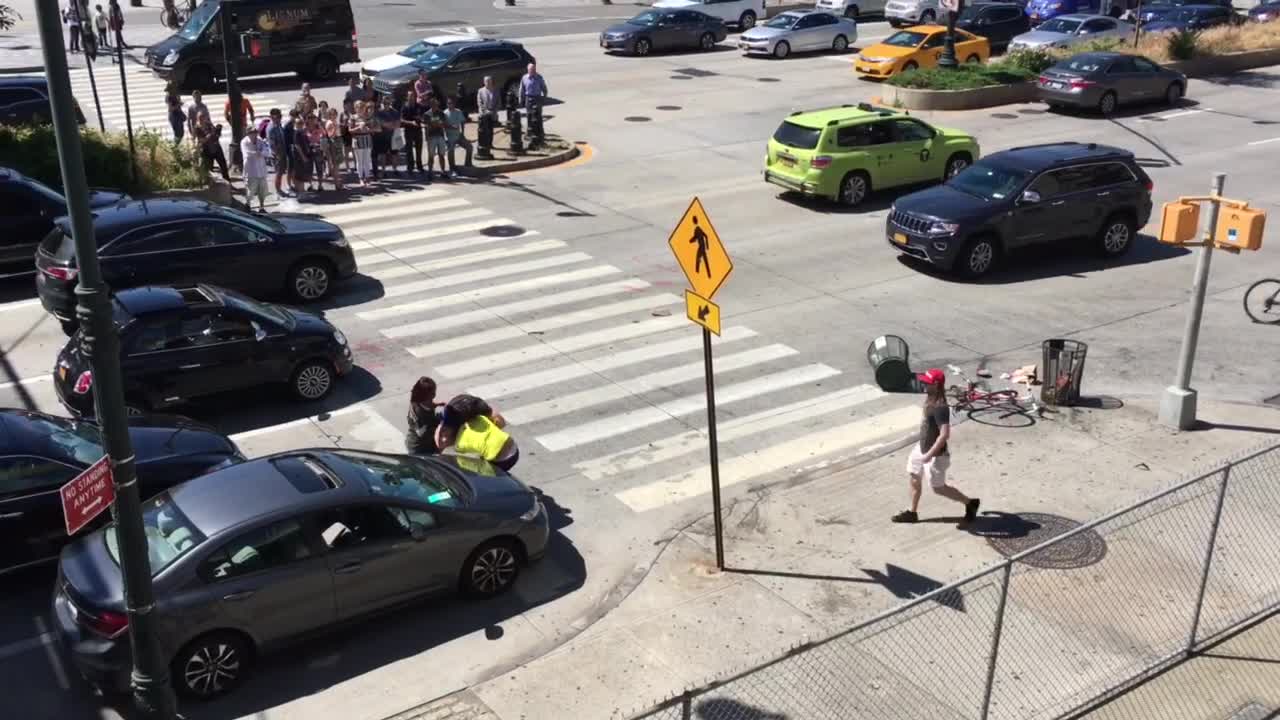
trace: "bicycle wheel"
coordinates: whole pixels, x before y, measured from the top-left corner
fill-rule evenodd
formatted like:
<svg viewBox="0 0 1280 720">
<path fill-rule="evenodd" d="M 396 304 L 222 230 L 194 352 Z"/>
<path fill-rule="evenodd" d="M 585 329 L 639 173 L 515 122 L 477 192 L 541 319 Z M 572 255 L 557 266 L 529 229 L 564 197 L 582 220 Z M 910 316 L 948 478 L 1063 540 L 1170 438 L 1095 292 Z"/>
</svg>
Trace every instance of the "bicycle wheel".
<svg viewBox="0 0 1280 720">
<path fill-rule="evenodd" d="M 1243 303 L 1245 312 L 1255 323 L 1266 324 L 1280 324 L 1280 280 L 1274 279 L 1263 279 L 1250 286 L 1244 296 Z"/>
<path fill-rule="evenodd" d="M 161 11 L 160 20 L 163 25 L 171 29 L 177 29 L 176 18 L 176 13 L 174 9 L 166 8 Z"/>
<path fill-rule="evenodd" d="M 984 425 L 1008 428 L 1016 428 L 1029 427 L 1036 424 L 1036 419 L 1026 409 L 1015 403 L 1005 403 L 970 409 L 966 415 L 969 419 Z"/>
<path fill-rule="evenodd" d="M 1019 395 L 1017 391 L 1009 389 L 1010 390 L 1001 390 L 985 393 L 978 397 L 973 406 L 985 408 L 997 406 L 1008 406 L 1006 405 L 1018 406 Z"/>
</svg>

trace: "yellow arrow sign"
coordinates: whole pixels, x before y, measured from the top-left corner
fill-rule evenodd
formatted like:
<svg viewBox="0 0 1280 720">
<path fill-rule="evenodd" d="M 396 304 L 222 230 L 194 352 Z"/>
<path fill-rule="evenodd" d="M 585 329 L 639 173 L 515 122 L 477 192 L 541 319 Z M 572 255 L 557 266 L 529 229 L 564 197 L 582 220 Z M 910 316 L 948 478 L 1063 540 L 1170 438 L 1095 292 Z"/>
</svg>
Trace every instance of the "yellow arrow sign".
<svg viewBox="0 0 1280 720">
<path fill-rule="evenodd" d="M 687 289 L 685 295 L 686 300 L 687 316 L 691 321 L 702 326 L 718 336 L 721 334 L 721 314 L 719 306 Z"/>
<path fill-rule="evenodd" d="M 695 293 L 710 301 L 732 271 L 733 265 L 699 199 L 695 197 L 670 236 L 669 245 Z"/>
</svg>

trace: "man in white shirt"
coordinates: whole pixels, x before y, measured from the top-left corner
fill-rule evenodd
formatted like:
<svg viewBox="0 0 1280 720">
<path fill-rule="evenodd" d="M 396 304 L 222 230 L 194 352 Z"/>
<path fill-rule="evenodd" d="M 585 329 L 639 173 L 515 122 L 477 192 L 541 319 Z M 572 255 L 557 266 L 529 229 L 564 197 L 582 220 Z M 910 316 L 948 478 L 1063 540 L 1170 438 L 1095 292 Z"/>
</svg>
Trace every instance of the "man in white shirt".
<svg viewBox="0 0 1280 720">
<path fill-rule="evenodd" d="M 273 151 L 266 139 L 266 128 L 248 131 L 240 142 L 240 148 L 243 159 L 243 174 L 246 190 L 246 204 L 251 206 L 253 198 L 257 197 L 260 212 L 265 212 L 265 200 L 267 193 L 267 169 L 266 156 Z"/>
</svg>

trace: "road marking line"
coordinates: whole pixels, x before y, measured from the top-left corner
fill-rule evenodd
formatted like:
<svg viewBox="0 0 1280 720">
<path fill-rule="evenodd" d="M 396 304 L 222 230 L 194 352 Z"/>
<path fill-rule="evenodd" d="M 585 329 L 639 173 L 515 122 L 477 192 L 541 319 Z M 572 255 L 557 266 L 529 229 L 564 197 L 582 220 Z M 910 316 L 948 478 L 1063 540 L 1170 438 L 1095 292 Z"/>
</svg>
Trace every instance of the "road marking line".
<svg viewBox="0 0 1280 720">
<path fill-rule="evenodd" d="M 601 373 L 605 371 L 687 352 L 693 352 L 701 349 L 701 337 L 694 335 L 656 344 L 649 344 L 642 347 L 593 359 L 578 360 L 571 364 L 484 384 L 469 387 L 467 392 L 480 397 L 500 397 Z M 756 337 L 757 332 L 742 326 L 732 326 L 724 330 L 721 336 L 713 339 L 716 345 Z"/>
<path fill-rule="evenodd" d="M 860 385 L 819 397 L 800 401 L 727 421 L 718 425 L 717 432 L 719 442 L 728 442 L 777 428 L 797 425 L 815 416 L 829 414 L 884 397 L 888 394 L 871 385 Z M 612 453 L 601 457 L 576 463 L 574 467 L 586 477 L 597 481 L 609 476 L 639 469 L 695 452 L 706 452 L 707 428 L 704 426 L 698 429 Z"/>
<path fill-rule="evenodd" d="M 44 632 L 35 636 L 11 642 L 4 645 L 0 646 L 0 660 L 2 660 L 22 654 L 54 642 L 55 638 L 51 632 Z"/>
<path fill-rule="evenodd" d="M 63 661 L 53 643 L 54 638 L 44 617 L 40 615 L 33 616 L 33 622 L 41 638 L 49 637 L 49 641 L 43 643 L 45 653 L 55 677 L 58 686 L 65 691 L 71 688 Z"/>
<path fill-rule="evenodd" d="M 1156 115 L 1155 117 L 1165 120 L 1194 115 L 1212 110 L 1207 108 L 1205 109 L 1200 109 L 1180 111 L 1164 115 Z"/>
<path fill-rule="evenodd" d="M 519 235 L 507 237 L 478 235 L 459 239 L 427 244 L 411 248 L 396 250 L 373 248 L 356 253 L 357 261 L 360 267 L 394 261 L 403 261 L 422 256 L 481 245 L 519 240 L 540 235 L 539 231 L 527 231 Z"/>
<path fill-rule="evenodd" d="M 529 423 L 547 419 L 632 396 L 640 396 L 704 377 L 704 362 L 700 361 L 620 381 L 605 380 L 609 384 L 510 409 L 504 408 L 502 414 L 510 423 Z M 773 344 L 716 358 L 716 372 L 727 372 L 745 368 L 798 354 L 799 351 L 782 344 Z"/>
<path fill-rule="evenodd" d="M 436 371 L 444 377 L 458 378 L 478 375 L 544 358 L 671 330 L 680 327 L 687 327 L 688 321 L 685 317 L 673 315 L 666 317 L 660 317 L 551 341 L 454 363 L 437 366 Z"/>
<path fill-rule="evenodd" d="M 318 424 L 326 421 L 331 418 L 345 415 L 360 411 L 369 410 L 364 403 L 358 403 L 329 412 L 285 422 L 278 424 L 254 429 L 231 435 L 230 438 L 237 443 L 244 440 L 279 431 L 314 423 Z"/>
<path fill-rule="evenodd" d="M 450 275 L 431 278 L 395 285 L 385 288 L 383 297 L 399 297 L 426 290 L 439 289 L 463 284 L 487 282 L 495 278 L 536 270 L 594 260 L 589 254 L 579 252 L 558 255 L 525 262 L 499 266 Z"/>
<path fill-rule="evenodd" d="M 423 231 L 415 231 L 382 237 L 372 241 L 357 240 L 350 242 L 352 249 L 384 248 L 389 246 L 460 233 L 480 231 L 490 227 L 510 224 L 514 222 L 506 218 L 494 218 L 479 222 L 464 223 L 434 228 Z M 484 214 L 489 212 L 480 208 L 461 212 L 475 214 Z"/>
<path fill-rule="evenodd" d="M 654 309 L 684 303 L 683 298 L 670 294 L 661 294 L 653 296 L 639 297 L 615 303 L 592 307 L 539 320 L 534 320 L 515 325 L 507 325 L 492 329 L 464 334 L 418 346 L 407 348 L 414 357 L 425 358 L 461 351 L 502 341 L 530 338 L 539 341 L 535 334 L 641 311 L 650 311 Z"/>
<path fill-rule="evenodd" d="M 559 431 L 535 437 L 537 441 L 550 451 L 563 450 L 612 437 L 694 413 L 705 409 L 705 392 L 693 394 L 608 417 L 594 418 L 589 422 Z M 717 405 L 724 405 L 838 375 L 841 371 L 823 364 L 810 364 L 718 388 L 716 394 Z"/>
<path fill-rule="evenodd" d="M 1248 143 L 1249 146 L 1253 146 L 1267 144 L 1275 142 L 1280 142 L 1280 137 L 1275 137 L 1277 138 L 1272 138 Z"/>
<path fill-rule="evenodd" d="M 502 304 L 494 308 L 483 308 L 472 311 L 446 313 L 438 317 L 385 329 L 380 332 L 388 338 L 396 338 L 421 335 L 494 319 L 506 319 L 518 314 L 621 293 L 641 290 L 651 286 L 648 282 L 638 279 L 629 279 L 602 284 L 598 284 L 550 295 L 542 295 L 518 302 Z"/>
<path fill-rule="evenodd" d="M 474 208 L 469 211 L 456 211 L 449 213 L 430 214 L 435 211 L 470 206 L 470 202 L 463 198 L 446 198 L 446 199 L 414 205 L 411 210 L 403 210 L 404 214 L 397 217 L 390 213 L 382 222 L 348 221 L 339 217 L 328 221 L 341 225 L 345 231 L 364 236 L 363 235 L 409 227 L 419 227 L 437 223 L 489 214 L 484 208 Z M 459 212 L 470 212 L 470 215 L 460 215 Z"/>
<path fill-rule="evenodd" d="M 51 381 L 51 375 L 42 375 L 25 378 L 10 382 L 0 383 L 0 390 L 7 389 L 18 386 L 25 386 L 38 383 Z"/>
<path fill-rule="evenodd" d="M 365 274 L 376 279 L 385 280 L 424 274 L 430 271 L 468 265 L 474 263 L 533 254 L 566 247 L 566 243 L 559 240 L 544 240 L 515 247 L 507 247 L 457 255 L 416 263 L 403 263 L 398 266 L 367 272 Z"/>
<path fill-rule="evenodd" d="M 724 461 L 720 465 L 721 487 L 730 486 L 777 471 L 812 458 L 852 447 L 874 443 L 881 444 L 883 440 L 915 430 L 920 421 L 920 409 L 912 405 L 824 430 L 809 433 L 802 437 Z M 635 512 L 643 512 L 703 495 L 710 490 L 710 466 L 704 465 L 698 469 L 628 489 L 614 495 Z"/>
<path fill-rule="evenodd" d="M 515 282 L 461 292 L 455 292 L 443 296 L 423 299 L 382 308 L 356 313 L 356 317 L 370 321 L 412 314 L 425 310 L 434 310 L 457 305 L 494 299 L 508 295 L 549 286 L 554 287 L 582 280 L 588 280 L 621 273 L 621 269 L 611 266 L 605 265 L 585 268 L 569 272 L 537 277 Z"/>
<path fill-rule="evenodd" d="M 35 305 L 40 305 L 39 297 L 31 299 L 0 304 L 0 312 L 23 309 Z"/>
</svg>

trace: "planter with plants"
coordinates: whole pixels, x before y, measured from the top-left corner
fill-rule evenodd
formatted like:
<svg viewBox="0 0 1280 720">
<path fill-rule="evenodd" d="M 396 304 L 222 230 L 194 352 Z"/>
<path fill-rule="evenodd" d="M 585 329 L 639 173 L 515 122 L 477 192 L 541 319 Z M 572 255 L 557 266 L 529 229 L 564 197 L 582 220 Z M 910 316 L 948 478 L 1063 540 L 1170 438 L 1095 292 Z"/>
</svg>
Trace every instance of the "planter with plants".
<svg viewBox="0 0 1280 720">
<path fill-rule="evenodd" d="M 137 178 L 132 175 L 128 141 L 124 133 L 109 131 L 105 133 L 84 127 L 81 131 L 82 152 L 86 177 L 90 186 L 120 189 L 136 197 L 176 190 L 202 191 L 210 185 L 199 158 L 187 143 L 176 144 L 151 130 L 139 130 L 134 133 L 137 161 Z M 54 187 L 60 187 L 62 183 L 55 138 L 52 125 L 25 127 L 0 126 L 0 153 L 4 165 Z"/>
</svg>

